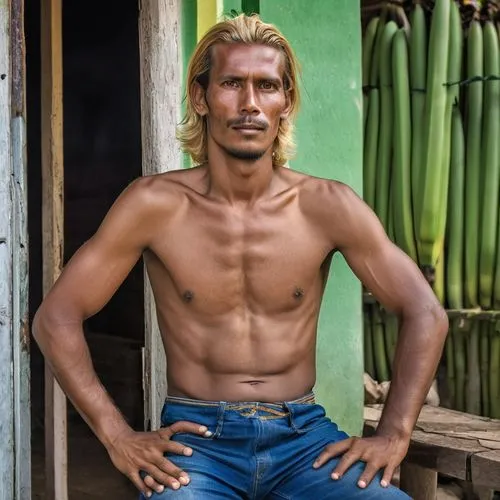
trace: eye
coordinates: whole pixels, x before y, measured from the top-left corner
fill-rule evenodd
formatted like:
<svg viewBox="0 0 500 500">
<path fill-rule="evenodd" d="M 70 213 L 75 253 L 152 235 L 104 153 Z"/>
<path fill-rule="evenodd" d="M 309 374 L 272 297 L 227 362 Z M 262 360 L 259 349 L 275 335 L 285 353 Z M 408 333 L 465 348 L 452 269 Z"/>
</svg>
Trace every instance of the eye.
<svg viewBox="0 0 500 500">
<path fill-rule="evenodd" d="M 273 82 L 269 81 L 262 81 L 260 84 L 260 88 L 264 90 L 275 90 L 277 89 L 277 85 Z"/>
<path fill-rule="evenodd" d="M 222 86 L 231 88 L 235 88 L 238 86 L 238 82 L 235 80 L 227 80 L 222 83 Z"/>
</svg>

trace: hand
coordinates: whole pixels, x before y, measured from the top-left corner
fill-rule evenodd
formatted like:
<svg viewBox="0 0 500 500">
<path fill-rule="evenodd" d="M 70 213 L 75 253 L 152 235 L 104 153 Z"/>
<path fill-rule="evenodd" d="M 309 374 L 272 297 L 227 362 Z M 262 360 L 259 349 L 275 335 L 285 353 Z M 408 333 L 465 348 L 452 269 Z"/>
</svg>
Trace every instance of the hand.
<svg viewBox="0 0 500 500">
<path fill-rule="evenodd" d="M 108 447 L 108 452 L 115 467 L 128 477 L 141 492 L 148 497 L 152 495 L 152 489 L 159 493 L 164 491 L 165 485 L 177 490 L 182 485 L 186 485 L 190 482 L 188 475 L 165 457 L 163 453 L 168 452 L 188 456 L 192 456 L 192 449 L 180 443 L 170 440 L 173 435 L 180 432 L 198 434 L 209 438 L 211 434 L 206 427 L 195 423 L 184 421 L 178 421 L 168 427 L 162 428 L 154 432 L 136 432 L 132 430 L 121 433 Z M 144 471 L 147 475 L 142 480 L 139 471 Z"/>
<path fill-rule="evenodd" d="M 352 437 L 335 443 L 327 445 L 314 463 L 312 467 L 319 468 L 332 458 L 343 455 L 332 474 L 334 480 L 340 479 L 350 466 L 360 460 L 366 463 L 366 466 L 358 481 L 359 488 L 366 488 L 380 469 L 384 469 L 381 485 L 383 487 L 389 486 L 395 470 L 401 463 L 407 452 L 409 444 L 407 440 L 392 438 L 385 436 L 373 436 L 375 437 L 363 438 Z"/>
</svg>

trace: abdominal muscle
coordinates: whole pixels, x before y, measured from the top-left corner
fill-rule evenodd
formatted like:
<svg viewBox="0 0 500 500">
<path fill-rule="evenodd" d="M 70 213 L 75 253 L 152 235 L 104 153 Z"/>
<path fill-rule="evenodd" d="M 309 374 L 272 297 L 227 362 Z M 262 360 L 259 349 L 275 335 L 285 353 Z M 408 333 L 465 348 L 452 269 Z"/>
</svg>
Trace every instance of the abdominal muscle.
<svg viewBox="0 0 500 500">
<path fill-rule="evenodd" d="M 221 325 L 201 328 L 192 327 L 166 331 L 163 336 L 167 359 L 167 383 L 169 395 L 212 401 L 256 401 L 267 402 L 288 401 L 296 399 L 311 391 L 315 381 L 315 328 L 313 324 L 306 329 L 304 318 L 278 324 L 271 320 L 266 328 L 262 324 L 258 331 L 235 331 Z"/>
</svg>

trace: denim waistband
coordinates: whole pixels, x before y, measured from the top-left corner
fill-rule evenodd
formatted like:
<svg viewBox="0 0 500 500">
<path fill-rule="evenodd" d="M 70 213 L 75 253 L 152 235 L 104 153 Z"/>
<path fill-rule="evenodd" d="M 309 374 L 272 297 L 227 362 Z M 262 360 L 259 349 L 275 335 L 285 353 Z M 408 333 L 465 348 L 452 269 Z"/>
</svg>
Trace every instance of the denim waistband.
<svg viewBox="0 0 500 500">
<path fill-rule="evenodd" d="M 257 405 L 267 407 L 275 407 L 281 409 L 291 404 L 315 404 L 315 396 L 313 390 L 303 396 L 294 400 L 288 401 L 273 402 L 251 401 L 238 401 L 234 402 L 201 400 L 175 396 L 167 396 L 164 403 L 174 403 L 202 407 L 219 407 L 222 403 L 226 409 L 235 409 L 239 410 L 243 406 L 252 406 Z"/>
</svg>

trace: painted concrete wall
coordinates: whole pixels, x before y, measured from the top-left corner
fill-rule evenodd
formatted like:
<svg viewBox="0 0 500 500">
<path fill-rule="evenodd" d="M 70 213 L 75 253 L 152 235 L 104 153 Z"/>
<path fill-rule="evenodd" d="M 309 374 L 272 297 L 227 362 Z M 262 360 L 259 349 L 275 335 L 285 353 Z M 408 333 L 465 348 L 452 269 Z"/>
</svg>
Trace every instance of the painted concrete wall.
<svg viewBox="0 0 500 500">
<path fill-rule="evenodd" d="M 260 0 L 260 13 L 264 21 L 275 23 L 290 41 L 301 63 L 303 75 L 302 96 L 303 104 L 297 123 L 297 135 L 298 153 L 295 160 L 289 163 L 291 167 L 317 176 L 335 179 L 345 182 L 361 194 L 362 190 L 362 172 L 361 57 L 360 8 L 358 0 L 317 0 L 313 3 L 302 0 Z M 319 323 L 317 397 L 324 404 L 330 417 L 349 433 L 357 433 L 361 431 L 363 392 L 362 329 L 361 286 L 340 255 L 336 255 L 333 260 L 329 281 L 323 301 Z"/>
<path fill-rule="evenodd" d="M 340 180 L 348 184 L 361 194 L 362 190 L 362 177 L 361 54 L 360 11 L 359 0 L 317 0 L 313 3 L 302 0 L 259 0 L 197 0 L 217 4 L 217 9 L 211 8 L 210 12 L 219 14 L 232 10 L 259 11 L 264 21 L 276 24 L 292 44 L 301 63 L 303 73 L 302 96 L 302 109 L 297 122 L 298 156 L 289 166 L 313 175 Z M 334 258 L 320 316 L 318 350 L 318 380 L 315 390 L 319 401 L 325 406 L 330 417 L 349 433 L 361 432 L 363 392 L 361 286 L 339 254 Z M 199 31 L 200 24 L 207 25 L 207 19 L 200 20 L 200 8 L 196 16 L 195 0 L 184 0 L 189 8 L 185 10 L 184 25 L 190 33 Z M 184 42 L 185 64 L 195 41 L 191 39 Z M 198 20 L 197 31 L 193 25 L 193 16 Z"/>
</svg>

